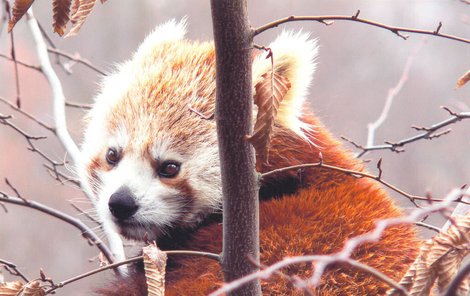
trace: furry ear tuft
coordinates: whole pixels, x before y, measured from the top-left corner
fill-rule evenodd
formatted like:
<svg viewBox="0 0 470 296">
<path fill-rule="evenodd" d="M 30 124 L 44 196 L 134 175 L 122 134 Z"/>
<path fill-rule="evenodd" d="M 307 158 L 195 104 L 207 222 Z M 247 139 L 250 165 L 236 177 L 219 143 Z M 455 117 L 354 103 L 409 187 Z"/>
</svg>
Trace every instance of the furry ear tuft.
<svg viewBox="0 0 470 296">
<path fill-rule="evenodd" d="M 318 52 L 318 48 L 316 40 L 309 39 L 309 34 L 301 32 L 283 31 L 275 41 L 268 46 L 272 50 L 274 65 L 274 72 L 287 78 L 291 84 L 291 88 L 287 93 L 282 102 L 278 110 L 277 121 L 282 125 L 289 128 L 302 137 L 308 140 L 307 134 L 312 133 L 312 127 L 303 122 L 299 119 L 305 99 L 308 94 L 308 90 L 314 73 L 316 68 L 315 60 Z M 271 59 L 266 59 L 266 54 L 260 54 L 255 59 L 253 63 L 253 84 L 254 86 L 262 81 L 262 76 L 267 73 L 271 73 L 272 69 Z"/>
<path fill-rule="evenodd" d="M 150 52 L 159 44 L 165 42 L 169 42 L 181 40 L 185 37 L 187 30 L 187 17 L 183 17 L 178 23 L 174 18 L 170 20 L 165 23 L 158 25 L 145 39 L 138 49 L 134 56 L 135 59 L 140 59 L 140 57 L 146 55 Z"/>
</svg>

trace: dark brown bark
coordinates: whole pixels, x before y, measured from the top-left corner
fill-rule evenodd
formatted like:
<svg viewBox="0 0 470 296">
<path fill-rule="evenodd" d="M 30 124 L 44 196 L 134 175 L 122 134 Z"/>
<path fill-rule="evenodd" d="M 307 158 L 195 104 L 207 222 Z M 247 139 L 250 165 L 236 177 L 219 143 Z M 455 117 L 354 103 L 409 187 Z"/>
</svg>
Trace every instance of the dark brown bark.
<svg viewBox="0 0 470 296">
<path fill-rule="evenodd" d="M 251 52 L 253 36 L 248 20 L 246 0 L 211 0 L 211 4 L 216 55 L 217 90 L 216 116 L 223 189 L 223 240 L 222 267 L 224 274 L 224 280 L 228 282 L 258 270 L 249 259 L 259 261 L 259 211 L 258 192 L 259 186 L 255 168 L 255 156 L 253 148 L 243 137 L 252 133 L 252 101 Z M 231 293 L 231 295 L 261 295 L 259 281 L 253 281 Z"/>
</svg>

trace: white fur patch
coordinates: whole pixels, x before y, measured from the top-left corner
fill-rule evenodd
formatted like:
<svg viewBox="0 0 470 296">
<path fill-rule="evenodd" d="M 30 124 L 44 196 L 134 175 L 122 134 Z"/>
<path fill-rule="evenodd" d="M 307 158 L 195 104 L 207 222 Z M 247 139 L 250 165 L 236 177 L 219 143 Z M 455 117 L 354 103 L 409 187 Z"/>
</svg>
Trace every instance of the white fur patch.
<svg viewBox="0 0 470 296">
<path fill-rule="evenodd" d="M 165 42 L 169 42 L 176 41 L 180 40 L 184 38 L 187 31 L 187 18 L 185 17 L 178 22 L 174 19 L 172 19 L 167 22 L 156 27 L 145 39 L 138 49 L 134 56 L 135 59 L 145 59 L 145 56 L 149 54 L 158 44 Z"/>
<path fill-rule="evenodd" d="M 112 218 L 111 214 L 108 208 L 108 203 L 110 196 L 123 186 L 128 187 L 135 197 L 136 201 L 140 208 L 135 215 L 136 220 L 144 221 L 150 218 L 151 223 L 162 227 L 167 226 L 177 218 L 171 213 L 179 214 L 172 208 L 171 203 L 165 202 L 165 197 L 170 197 L 178 193 L 176 189 L 169 188 L 160 182 L 155 176 L 152 168 L 149 162 L 145 160 L 131 155 L 123 158 L 116 168 L 108 172 L 101 173 L 100 178 L 102 181 L 102 187 L 99 193 L 99 199 L 97 207 L 97 211 L 101 218 L 107 220 Z"/>
</svg>

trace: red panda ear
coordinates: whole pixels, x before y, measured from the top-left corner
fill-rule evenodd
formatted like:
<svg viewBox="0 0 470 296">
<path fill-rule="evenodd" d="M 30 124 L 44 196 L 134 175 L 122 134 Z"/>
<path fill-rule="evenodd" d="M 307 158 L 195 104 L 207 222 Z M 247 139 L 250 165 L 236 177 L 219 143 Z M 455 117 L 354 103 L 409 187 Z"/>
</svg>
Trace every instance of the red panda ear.
<svg viewBox="0 0 470 296">
<path fill-rule="evenodd" d="M 182 40 L 185 36 L 187 29 L 187 17 L 183 17 L 178 23 L 174 18 L 170 20 L 165 23 L 158 25 L 145 39 L 139 47 L 134 56 L 134 60 L 142 59 L 150 55 L 156 46 L 162 43 L 175 41 Z"/>
<path fill-rule="evenodd" d="M 315 68 L 315 60 L 318 50 L 316 40 L 309 39 L 309 35 L 301 32 L 293 33 L 294 32 L 283 31 L 277 39 L 268 46 L 271 50 L 273 57 L 273 66 L 270 58 L 266 58 L 266 54 L 262 53 L 255 58 L 253 64 L 253 85 L 255 86 L 263 80 L 263 75 L 274 70 L 275 73 L 287 78 L 291 85 L 291 87 L 285 96 L 279 107 L 277 118 L 277 122 L 286 127 L 292 130 L 304 138 L 306 133 L 312 128 L 299 120 L 301 113 L 304 101 L 308 94 L 308 89 L 310 85 Z"/>
</svg>

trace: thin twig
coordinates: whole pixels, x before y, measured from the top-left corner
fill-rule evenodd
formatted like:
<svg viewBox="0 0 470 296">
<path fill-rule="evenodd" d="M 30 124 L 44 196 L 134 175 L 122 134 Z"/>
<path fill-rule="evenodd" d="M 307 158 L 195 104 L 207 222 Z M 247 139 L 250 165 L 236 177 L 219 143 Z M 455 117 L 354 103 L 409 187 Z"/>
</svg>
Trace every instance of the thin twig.
<svg viewBox="0 0 470 296">
<path fill-rule="evenodd" d="M 12 116 L 6 116 L 0 113 L 0 124 L 5 125 L 10 127 L 23 136 L 28 140 L 39 140 L 48 138 L 44 136 L 34 136 L 30 135 L 17 126 L 8 120 L 12 118 Z"/>
<path fill-rule="evenodd" d="M 28 278 L 18 269 L 16 265 L 8 261 L 1 259 L 0 260 L 0 265 L 3 265 L 5 268 L 11 275 L 21 277 L 25 282 L 29 282 Z"/>
<path fill-rule="evenodd" d="M 59 180 L 61 173 L 60 174 L 56 167 L 64 166 L 66 164 L 63 162 L 58 162 L 54 160 L 43 152 L 43 151 L 36 147 L 33 141 L 44 139 L 47 137 L 43 136 L 33 136 L 24 131 L 19 127 L 12 123 L 9 119 L 11 119 L 11 116 L 3 116 L 0 112 L 0 124 L 8 126 L 24 137 L 29 146 L 27 149 L 38 154 L 50 164 L 52 170 L 55 174 L 56 179 Z"/>
<path fill-rule="evenodd" d="M 47 51 L 51 53 L 65 57 L 70 60 L 81 64 L 104 76 L 108 76 L 107 75 L 106 73 L 95 66 L 89 61 L 80 57 L 75 56 L 57 49 L 55 48 L 49 48 L 51 47 L 47 48 Z"/>
<path fill-rule="evenodd" d="M 10 33 L 10 39 L 11 49 L 10 53 L 12 62 L 13 60 L 14 66 L 15 81 L 16 93 L 16 104 L 18 108 L 21 108 L 21 100 L 20 89 L 19 78 L 18 63 L 16 57 L 15 45 L 14 38 L 14 34 L 12 30 Z M 5 1 L 5 8 L 7 15 L 8 20 L 10 21 L 11 19 L 11 15 L 8 1 Z"/>
<path fill-rule="evenodd" d="M 0 102 L 2 102 L 10 107 L 19 113 L 25 116 L 29 119 L 35 122 L 44 128 L 55 134 L 55 128 L 51 127 L 53 126 L 48 125 L 40 120 L 29 113 L 24 111 L 24 110 L 19 108 L 10 102 L 6 99 L 2 97 L 0 97 Z"/>
<path fill-rule="evenodd" d="M 368 131 L 367 136 L 366 147 L 374 146 L 375 134 L 377 129 L 384 123 L 388 116 L 391 107 L 394 100 L 397 95 L 401 90 L 408 78 L 410 70 L 415 58 L 420 50 L 423 46 L 426 40 L 427 39 L 423 39 L 408 57 L 401 75 L 399 80 L 393 88 L 389 89 L 387 97 L 383 108 L 381 113 L 377 119 L 373 122 L 369 123 L 367 127 Z M 359 157 L 363 156 L 367 151 L 363 151 L 357 156 Z"/>
<path fill-rule="evenodd" d="M 420 222 L 415 222 L 415 225 L 423 227 L 439 233 L 442 230 L 437 227 L 426 223 Z"/>
<path fill-rule="evenodd" d="M 141 261 L 143 260 L 143 256 L 137 256 L 132 258 L 104 266 L 85 273 L 71 278 L 63 281 L 57 284 L 54 284 L 50 289 L 45 292 L 48 294 L 56 290 L 56 289 L 64 287 L 66 285 L 84 278 L 101 272 L 103 271 L 123 265 Z M 199 256 L 204 257 L 220 262 L 220 255 L 212 253 L 206 252 L 195 251 L 187 250 L 171 250 L 167 251 L 162 251 L 168 255 L 184 255 Z"/>
<path fill-rule="evenodd" d="M 27 200 L 23 198 L 19 192 L 16 188 L 16 187 L 13 186 L 7 178 L 4 179 L 4 180 L 7 186 L 15 193 L 16 197 L 17 197 L 22 200 L 26 202 L 27 202 Z"/>
<path fill-rule="evenodd" d="M 7 26 L 8 20 L 8 13 L 10 10 L 9 6 L 9 2 L 7 0 L 3 0 L 3 6 L 2 10 L 3 12 L 2 19 L 0 25 L 0 37 L 3 32 L 4 28 Z"/>
<path fill-rule="evenodd" d="M 81 221 L 71 216 L 52 208 L 35 201 L 17 198 L 17 197 L 10 196 L 0 191 L 0 201 L 26 207 L 37 210 L 44 213 L 48 215 L 59 219 L 75 227 L 80 230 L 82 234 L 87 240 L 98 248 L 105 256 L 109 262 L 114 262 L 114 257 L 111 252 L 107 247 L 95 233 L 87 226 Z"/>
<path fill-rule="evenodd" d="M 66 100 L 65 104 L 67 107 L 78 108 L 87 110 L 92 108 L 92 105 L 90 104 L 85 104 L 73 102 L 67 101 Z"/>
<path fill-rule="evenodd" d="M 425 127 L 413 126 L 412 128 L 418 131 L 423 131 L 419 134 L 399 141 L 398 142 L 386 141 L 385 144 L 373 146 L 364 146 L 360 145 L 349 139 L 345 137 L 341 137 L 342 139 L 347 141 L 357 148 L 363 150 L 358 154 L 358 158 L 359 157 L 370 151 L 381 150 L 389 150 L 393 152 L 399 153 L 404 151 L 403 147 L 408 144 L 421 140 L 431 140 L 437 138 L 450 132 L 450 129 L 447 129 L 441 132 L 440 130 L 460 121 L 470 118 L 470 112 L 463 112 L 457 113 L 444 106 L 443 109 L 450 113 L 451 117 L 447 119 L 433 125 L 429 127 Z"/>
<path fill-rule="evenodd" d="M 354 16 L 337 15 L 315 16 L 291 16 L 280 19 L 261 26 L 253 30 L 253 35 L 255 36 L 260 34 L 265 31 L 276 27 L 280 25 L 288 22 L 301 21 L 315 21 L 320 22 L 327 25 L 331 25 L 333 21 L 349 21 L 358 22 L 388 30 L 405 40 L 408 39 L 409 36 L 401 34 L 403 32 L 428 35 L 445 38 L 457 41 L 466 43 L 470 43 L 470 40 L 461 37 L 445 34 L 440 33 L 439 30 L 424 30 L 402 27 L 397 27 L 358 17 L 359 15 L 357 12 Z"/>
<path fill-rule="evenodd" d="M 17 60 L 16 61 L 17 64 L 22 66 L 28 68 L 41 72 L 42 72 L 41 68 L 38 66 L 33 65 Z M 0 54 L 0 57 L 12 62 L 16 62 L 12 58 L 6 55 L 2 54 Z"/>
<path fill-rule="evenodd" d="M 75 179 L 72 177 L 68 176 L 57 169 L 58 166 L 54 165 L 43 164 L 43 165 L 48 171 L 51 176 L 62 184 L 64 184 L 64 182 L 68 182 L 73 184 L 79 188 L 81 188 L 81 184 L 79 180 Z"/>
<path fill-rule="evenodd" d="M 379 175 L 375 175 L 364 172 L 352 170 L 330 165 L 322 163 L 324 161 L 320 161 L 316 163 L 303 164 L 291 166 L 277 169 L 261 174 L 261 179 L 265 178 L 271 175 L 277 174 L 284 171 L 290 170 L 294 170 L 310 168 L 324 168 L 332 170 L 341 172 L 354 177 L 359 178 L 365 177 L 376 181 L 394 191 L 404 196 L 410 200 L 416 207 L 420 207 L 416 202 L 416 200 L 429 201 L 429 198 L 410 194 L 387 182 L 382 179 L 380 173 L 381 167 L 379 170 Z M 457 202 L 466 204 L 470 204 L 470 202 L 466 202 L 461 199 L 454 202 Z M 430 201 L 437 202 L 441 202 L 445 200 L 441 199 L 433 199 Z"/>
</svg>

